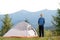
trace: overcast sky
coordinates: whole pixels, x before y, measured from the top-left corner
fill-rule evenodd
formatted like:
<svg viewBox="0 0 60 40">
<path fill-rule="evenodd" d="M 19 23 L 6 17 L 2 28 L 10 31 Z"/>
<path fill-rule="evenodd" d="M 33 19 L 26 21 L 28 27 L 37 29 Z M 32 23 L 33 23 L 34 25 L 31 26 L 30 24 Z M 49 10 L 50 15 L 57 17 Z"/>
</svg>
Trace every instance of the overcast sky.
<svg viewBox="0 0 60 40">
<path fill-rule="evenodd" d="M 8 14 L 16 12 L 20 10 L 26 10 L 32 12 L 33 12 L 45 9 L 54 10 L 55 10 L 59 7 L 59 3 L 60 1 L 58 0 L 0 0 L 0 14 L 3 14 L 10 13 Z"/>
</svg>

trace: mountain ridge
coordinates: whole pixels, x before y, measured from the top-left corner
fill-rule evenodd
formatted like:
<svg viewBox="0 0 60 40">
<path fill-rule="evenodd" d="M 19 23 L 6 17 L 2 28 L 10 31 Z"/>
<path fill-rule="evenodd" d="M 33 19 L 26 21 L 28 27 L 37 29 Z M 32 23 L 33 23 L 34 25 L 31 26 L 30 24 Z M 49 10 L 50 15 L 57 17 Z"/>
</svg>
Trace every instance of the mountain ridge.
<svg viewBox="0 0 60 40">
<path fill-rule="evenodd" d="M 19 22 L 23 21 L 27 19 L 34 28 L 36 28 L 38 25 L 38 19 L 41 13 L 43 13 L 46 23 L 45 21 L 45 28 L 47 26 L 51 26 L 52 25 L 51 22 L 53 20 L 52 16 L 56 15 L 57 11 L 58 10 L 43 10 L 35 12 L 31 12 L 24 10 L 20 10 L 22 11 L 18 11 L 14 13 L 8 15 L 12 18 L 12 23 L 15 25 Z M 0 16 L 3 20 L 3 15 L 0 15 Z M 0 19 L 0 26 L 2 24 Z M 49 18 L 50 18 L 50 19 L 49 20 Z M 47 19 L 48 19 L 48 20 L 47 21 Z"/>
</svg>

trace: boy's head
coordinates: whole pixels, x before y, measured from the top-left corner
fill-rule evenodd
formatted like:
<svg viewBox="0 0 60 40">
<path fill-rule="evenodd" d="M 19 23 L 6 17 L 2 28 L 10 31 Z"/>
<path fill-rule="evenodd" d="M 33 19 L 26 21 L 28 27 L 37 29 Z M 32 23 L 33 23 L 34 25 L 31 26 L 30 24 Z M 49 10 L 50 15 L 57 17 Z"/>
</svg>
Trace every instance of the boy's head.
<svg viewBox="0 0 60 40">
<path fill-rule="evenodd" d="M 40 17 L 43 17 L 43 14 L 41 12 Z"/>
</svg>

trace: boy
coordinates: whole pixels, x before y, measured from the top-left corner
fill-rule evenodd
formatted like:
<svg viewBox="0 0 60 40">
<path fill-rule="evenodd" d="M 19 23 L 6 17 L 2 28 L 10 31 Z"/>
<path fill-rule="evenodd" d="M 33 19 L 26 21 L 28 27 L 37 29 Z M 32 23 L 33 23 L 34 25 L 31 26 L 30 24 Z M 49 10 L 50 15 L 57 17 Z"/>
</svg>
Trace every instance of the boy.
<svg viewBox="0 0 60 40">
<path fill-rule="evenodd" d="M 40 17 L 38 21 L 39 29 L 39 37 L 44 37 L 44 29 L 45 19 L 43 18 L 43 14 L 40 14 L 41 17 Z"/>
</svg>

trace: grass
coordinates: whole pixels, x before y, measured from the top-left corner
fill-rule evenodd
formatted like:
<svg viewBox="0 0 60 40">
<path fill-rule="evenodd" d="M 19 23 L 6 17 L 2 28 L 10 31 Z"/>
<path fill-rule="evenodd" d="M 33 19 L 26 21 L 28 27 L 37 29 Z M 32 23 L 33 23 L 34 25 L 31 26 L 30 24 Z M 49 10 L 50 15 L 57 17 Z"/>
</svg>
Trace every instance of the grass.
<svg viewBox="0 0 60 40">
<path fill-rule="evenodd" d="M 60 37 L 42 37 L 30 38 L 6 38 L 0 37 L 0 40 L 60 40 Z"/>
</svg>

